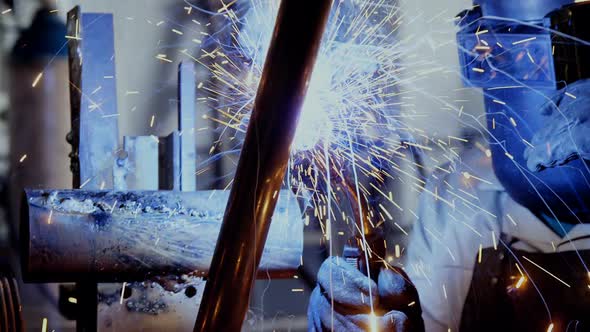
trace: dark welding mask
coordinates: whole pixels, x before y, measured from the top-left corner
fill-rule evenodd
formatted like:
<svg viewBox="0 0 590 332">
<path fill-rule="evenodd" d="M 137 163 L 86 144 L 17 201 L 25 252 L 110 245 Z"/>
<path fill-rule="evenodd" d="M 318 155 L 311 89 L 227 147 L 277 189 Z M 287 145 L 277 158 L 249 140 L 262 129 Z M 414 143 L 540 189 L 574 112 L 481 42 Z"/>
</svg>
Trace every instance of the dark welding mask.
<svg viewBox="0 0 590 332">
<path fill-rule="evenodd" d="M 501 4 L 507 1 L 482 1 L 471 9 L 463 11 L 456 18 L 460 30 L 457 34 L 457 42 L 459 46 L 459 57 L 464 79 L 469 86 L 485 88 L 492 88 L 513 85 L 517 82 L 533 87 L 548 88 L 559 87 L 590 76 L 590 49 L 586 42 L 590 39 L 590 2 L 568 4 L 572 1 L 539 1 L 512 1 L 520 4 L 510 4 L 507 9 Z M 539 17 L 534 17 L 536 13 L 547 9 L 552 10 Z"/>
<path fill-rule="evenodd" d="M 455 18 L 458 27 L 457 40 L 462 75 L 467 86 L 483 88 L 487 125 L 495 174 L 512 198 L 543 220 L 556 232 L 563 235 L 576 223 L 590 222 L 590 180 L 589 163 L 583 158 L 590 151 L 579 151 L 590 145 L 589 139 L 580 134 L 588 123 L 584 119 L 590 115 L 590 108 L 581 97 L 590 96 L 590 83 L 585 83 L 590 76 L 590 8 L 590 2 L 574 3 L 570 0 L 475 0 L 473 8 L 462 12 Z M 561 104 L 564 98 L 578 98 L 565 113 Z M 564 97 L 568 88 L 577 85 L 581 95 Z"/>
</svg>

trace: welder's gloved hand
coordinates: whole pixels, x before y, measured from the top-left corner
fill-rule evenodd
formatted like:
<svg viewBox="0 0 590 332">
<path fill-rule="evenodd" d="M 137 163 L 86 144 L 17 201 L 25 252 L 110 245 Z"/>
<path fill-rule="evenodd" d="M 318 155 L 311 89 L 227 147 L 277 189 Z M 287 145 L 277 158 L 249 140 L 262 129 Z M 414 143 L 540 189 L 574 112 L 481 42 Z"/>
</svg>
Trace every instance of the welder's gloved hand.
<svg viewBox="0 0 590 332">
<path fill-rule="evenodd" d="M 370 280 L 357 269 L 349 265 L 342 258 L 330 257 L 322 265 L 318 274 L 318 284 L 312 293 L 308 309 L 308 331 L 369 331 L 424 332 L 424 326 L 417 291 L 405 273 L 401 270 L 395 272 L 384 268 L 379 275 L 378 284 Z M 369 282 L 372 296 L 375 314 L 371 316 L 371 307 L 369 293 Z"/>
<path fill-rule="evenodd" d="M 580 158 L 590 160 L 590 114 L 590 78 L 577 81 L 558 91 L 540 110 L 541 114 L 546 117 L 545 126 L 532 136 L 531 145 L 525 150 L 524 155 L 527 161 L 527 168 L 532 171 L 540 171 L 547 168 L 563 165 L 572 160 Z"/>
</svg>

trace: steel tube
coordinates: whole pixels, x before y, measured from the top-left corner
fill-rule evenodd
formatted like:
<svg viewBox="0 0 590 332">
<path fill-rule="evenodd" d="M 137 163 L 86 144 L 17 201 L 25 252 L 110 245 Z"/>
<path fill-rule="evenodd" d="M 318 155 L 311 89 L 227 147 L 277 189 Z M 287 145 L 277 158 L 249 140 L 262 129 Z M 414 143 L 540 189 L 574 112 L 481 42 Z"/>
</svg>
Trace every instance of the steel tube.
<svg viewBox="0 0 590 332">
<path fill-rule="evenodd" d="M 22 221 L 23 233 L 22 269 L 25 280 L 31 282 L 69 282 L 91 278 L 99 282 L 126 281 L 142 281 L 154 275 L 181 274 L 207 276 L 229 191 L 174 192 L 170 191 L 91 192 L 79 190 L 28 190 L 26 194 Z M 303 244 L 303 221 L 297 201 L 289 191 L 281 191 L 273 222 L 260 267 L 260 277 L 294 277 L 300 262 Z"/>
<path fill-rule="evenodd" d="M 332 0 L 282 0 L 246 135 L 212 262 L 207 282 L 194 331 L 240 331 L 248 307 L 251 288 L 266 240 L 278 192 L 283 181 L 299 116 L 332 3 Z"/>
</svg>

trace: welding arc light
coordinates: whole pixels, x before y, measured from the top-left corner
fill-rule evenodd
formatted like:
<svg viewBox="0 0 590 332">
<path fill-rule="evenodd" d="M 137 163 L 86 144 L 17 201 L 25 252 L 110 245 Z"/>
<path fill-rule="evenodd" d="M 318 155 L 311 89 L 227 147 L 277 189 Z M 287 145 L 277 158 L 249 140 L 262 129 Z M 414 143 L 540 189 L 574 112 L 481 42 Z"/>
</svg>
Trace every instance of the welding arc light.
<svg viewBox="0 0 590 332">
<path fill-rule="evenodd" d="M 336 112 L 338 107 L 336 103 L 330 102 L 330 96 L 333 95 L 330 90 L 331 74 L 330 66 L 324 61 L 318 60 L 314 69 L 307 94 L 302 108 L 296 133 L 293 144 L 294 152 L 311 150 L 321 141 L 329 140 L 333 130 L 333 125 L 330 116 L 330 112 Z"/>
</svg>

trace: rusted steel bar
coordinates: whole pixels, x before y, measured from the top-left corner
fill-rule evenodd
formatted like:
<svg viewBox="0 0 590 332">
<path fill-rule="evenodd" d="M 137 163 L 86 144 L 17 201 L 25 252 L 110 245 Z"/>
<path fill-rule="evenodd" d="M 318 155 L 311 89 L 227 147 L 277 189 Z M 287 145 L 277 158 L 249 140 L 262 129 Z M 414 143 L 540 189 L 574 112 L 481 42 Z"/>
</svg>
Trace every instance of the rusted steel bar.
<svg viewBox="0 0 590 332">
<path fill-rule="evenodd" d="M 250 120 L 236 172 L 222 226 L 217 243 L 194 331 L 240 331 L 248 307 L 250 292 L 266 240 L 279 190 L 285 175 L 291 146 L 301 109 L 332 3 L 332 0 L 282 0 Z"/>
<path fill-rule="evenodd" d="M 91 277 L 98 282 L 127 281 L 142 281 L 154 275 L 181 274 L 207 275 L 229 192 L 225 191 L 176 192 L 170 191 L 87 192 L 80 190 L 28 190 L 23 215 L 23 273 L 25 280 L 36 282 L 69 282 Z M 282 190 L 260 267 L 261 277 L 293 277 L 300 263 L 303 243 L 303 220 L 296 200 L 290 192 Z"/>
</svg>

